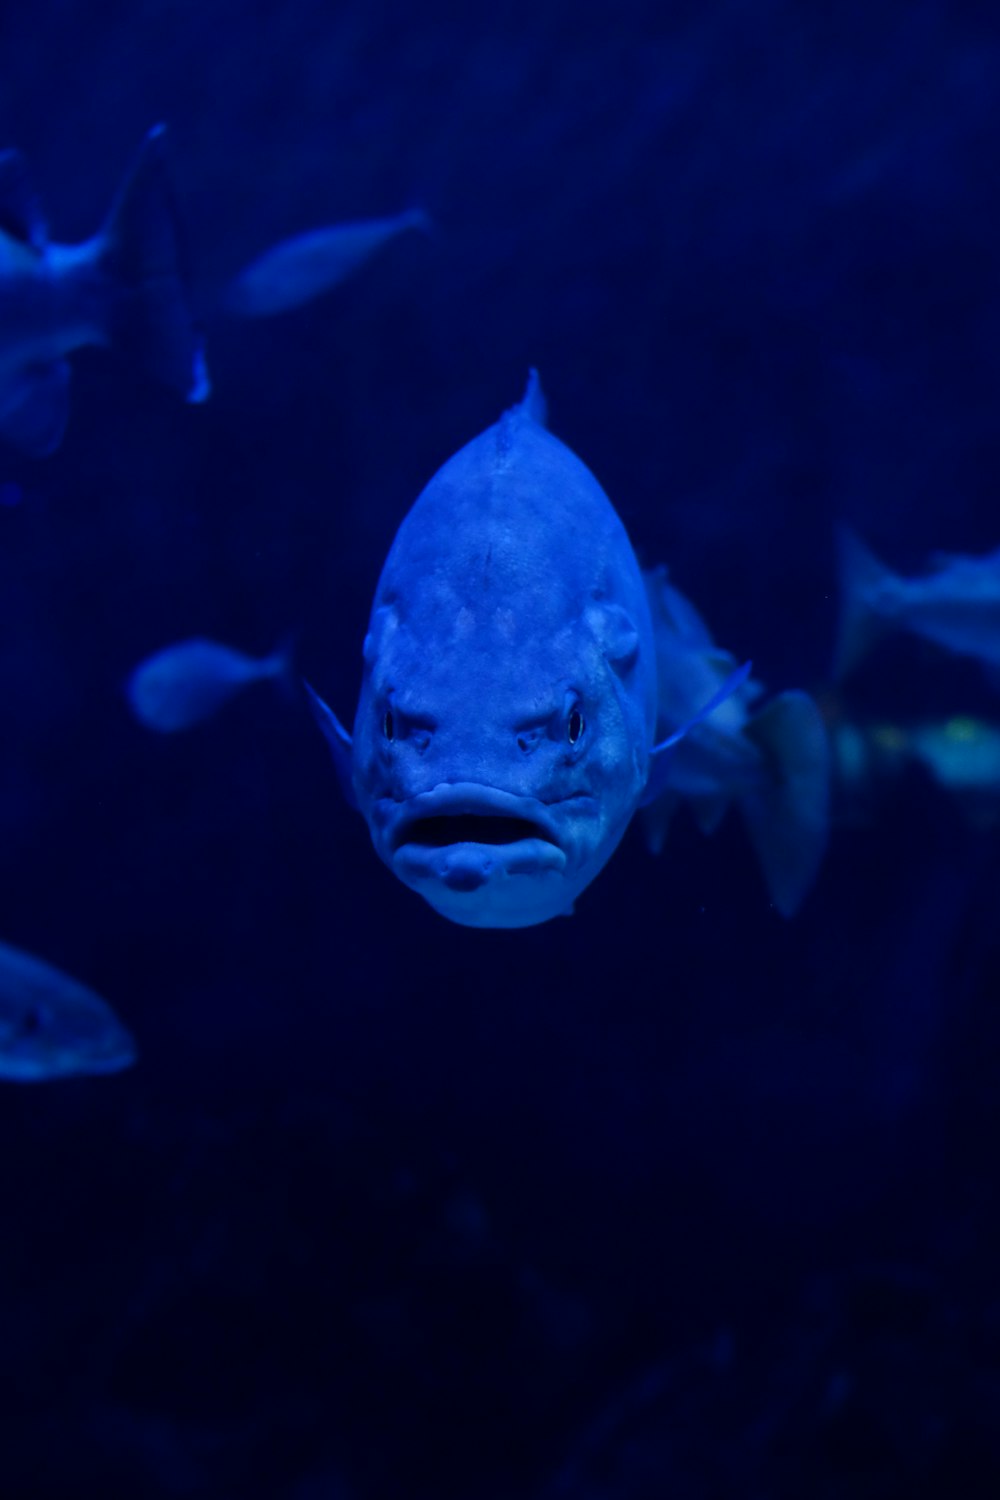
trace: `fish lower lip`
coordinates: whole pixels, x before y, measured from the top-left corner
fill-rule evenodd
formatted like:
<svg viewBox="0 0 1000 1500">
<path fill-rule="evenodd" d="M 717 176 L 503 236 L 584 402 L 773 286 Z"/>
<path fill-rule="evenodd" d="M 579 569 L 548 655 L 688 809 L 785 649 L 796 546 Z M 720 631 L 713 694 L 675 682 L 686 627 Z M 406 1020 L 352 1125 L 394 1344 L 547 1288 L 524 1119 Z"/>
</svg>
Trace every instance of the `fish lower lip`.
<svg viewBox="0 0 1000 1500">
<path fill-rule="evenodd" d="M 438 879 L 454 890 L 476 890 L 495 876 L 531 875 L 564 869 L 567 857 L 559 842 L 555 822 L 545 805 L 530 797 L 524 797 L 473 784 L 444 784 L 414 798 L 401 809 L 389 839 L 393 863 L 402 877 Z"/>
<path fill-rule="evenodd" d="M 495 844 L 467 841 L 436 845 L 402 842 L 393 856 L 393 867 L 403 880 L 435 880 L 457 892 L 473 892 L 497 877 L 535 876 L 548 872 L 558 873 L 566 867 L 566 857 L 563 851 L 550 841 L 534 838 L 525 838 L 509 843 Z"/>
<path fill-rule="evenodd" d="M 529 797 L 523 797 L 472 784 L 443 784 L 410 800 L 400 811 L 390 835 L 390 847 L 394 854 L 405 846 L 431 850 L 470 845 L 509 850 L 518 844 L 542 842 L 560 848 L 554 822 L 544 805 Z"/>
</svg>

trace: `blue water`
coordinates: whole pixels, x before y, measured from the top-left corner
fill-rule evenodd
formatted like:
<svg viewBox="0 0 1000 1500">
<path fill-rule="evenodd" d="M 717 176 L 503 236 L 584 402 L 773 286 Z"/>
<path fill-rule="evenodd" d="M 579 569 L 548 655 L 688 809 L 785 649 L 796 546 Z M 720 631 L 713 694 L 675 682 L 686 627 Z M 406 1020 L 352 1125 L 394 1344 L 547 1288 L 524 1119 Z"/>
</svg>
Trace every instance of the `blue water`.
<svg viewBox="0 0 1000 1500">
<path fill-rule="evenodd" d="M 997 202 L 999 24 L 990 7 L 968 3 L 583 5 L 333 3 L 104 5 L 35 0 L 2 20 L 0 137 L 26 154 L 57 240 L 83 239 L 100 224 L 127 161 L 152 123 L 168 120 L 171 173 L 188 233 L 215 394 L 190 408 L 96 350 L 75 357 L 71 423 L 59 452 L 40 462 L 0 449 L 0 934 L 83 978 L 111 1001 L 139 1040 L 140 1064 L 119 1076 L 0 1091 L 0 1495 L 16 1500 L 256 1500 L 870 1500 L 1000 1493 L 999 843 L 914 768 L 864 818 L 837 825 L 817 887 L 792 923 L 775 916 L 737 817 L 708 840 L 682 815 L 655 861 L 635 828 L 569 920 L 517 933 L 465 931 L 440 919 L 379 863 L 304 706 L 259 691 L 189 735 L 158 740 L 130 718 L 122 684 L 139 659 L 195 633 L 263 654 L 294 630 L 301 670 L 345 719 L 353 713 L 370 595 L 399 520 L 437 466 L 520 396 L 529 364 L 541 369 L 554 429 L 597 473 L 646 563 L 665 562 L 726 645 L 768 684 L 825 694 L 838 611 L 833 524 L 846 519 L 899 568 L 916 571 L 932 549 L 983 553 L 1000 543 L 1000 218 Z M 425 206 L 437 232 L 400 240 L 331 296 L 270 322 L 227 323 L 214 310 L 229 278 L 267 246 L 301 229 Z M 1000 713 L 996 692 L 976 666 L 902 638 L 876 652 L 837 698 L 845 717 Z"/>
</svg>

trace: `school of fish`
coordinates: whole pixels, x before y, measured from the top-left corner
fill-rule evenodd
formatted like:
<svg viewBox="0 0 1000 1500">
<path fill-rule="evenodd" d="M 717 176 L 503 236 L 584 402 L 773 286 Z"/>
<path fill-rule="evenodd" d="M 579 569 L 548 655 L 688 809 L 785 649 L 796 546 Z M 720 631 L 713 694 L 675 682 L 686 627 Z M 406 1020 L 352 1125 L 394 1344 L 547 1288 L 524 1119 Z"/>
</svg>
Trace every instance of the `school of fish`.
<svg viewBox="0 0 1000 1500">
<path fill-rule="evenodd" d="M 328 744 L 344 795 L 366 820 L 375 850 L 392 873 L 446 919 L 470 927 L 519 928 L 570 915 L 638 815 L 650 851 L 659 854 L 681 806 L 709 833 L 736 807 L 757 858 L 769 902 L 784 917 L 794 916 L 819 876 L 833 812 L 867 803 L 872 787 L 913 765 L 987 822 L 1000 815 L 1000 726 L 962 715 L 901 725 L 847 721 L 826 689 L 822 706 L 799 689 L 767 695 L 746 664 L 717 646 L 702 616 L 664 567 L 643 571 L 615 507 L 585 464 L 549 430 L 540 382 L 532 370 L 523 400 L 443 464 L 403 518 L 377 584 L 362 653 L 361 691 L 350 731 L 308 683 L 301 687 Z M 0 151 L 0 441 L 38 459 L 56 451 L 69 421 L 70 357 L 85 345 L 108 348 L 197 405 L 211 394 L 203 328 L 194 315 L 177 211 L 166 168 L 164 126 L 150 130 L 99 232 L 80 245 L 54 242 L 19 151 Z M 936 554 L 920 577 L 901 577 L 884 565 L 854 533 L 842 527 L 837 538 L 842 605 L 831 679 L 839 684 L 889 632 L 902 632 L 1000 671 L 1000 549 L 982 557 Z M 105 1001 L 40 958 L 0 944 L 0 1078 L 27 1081 L 120 1071 L 136 1060 L 136 1043 Z M 266 250 L 228 280 L 218 311 L 259 320 L 301 308 L 341 284 L 395 238 L 433 227 L 420 207 L 385 218 L 304 230 Z M 256 658 L 226 643 L 198 637 L 159 649 L 135 667 L 123 689 L 136 720 L 154 733 L 173 734 L 206 722 L 254 684 L 297 682 L 290 646 Z M 21 504 L 21 486 L 4 485 L 4 506 Z"/>
</svg>

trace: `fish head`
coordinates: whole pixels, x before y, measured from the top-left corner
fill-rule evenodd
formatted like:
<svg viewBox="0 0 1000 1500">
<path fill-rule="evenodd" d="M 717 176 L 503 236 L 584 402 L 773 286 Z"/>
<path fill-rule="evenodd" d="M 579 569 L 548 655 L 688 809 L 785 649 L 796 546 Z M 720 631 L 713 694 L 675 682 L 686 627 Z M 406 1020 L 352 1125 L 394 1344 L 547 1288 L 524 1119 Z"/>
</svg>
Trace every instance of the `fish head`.
<svg viewBox="0 0 1000 1500">
<path fill-rule="evenodd" d="M 71 996 L 61 995 L 51 1002 L 37 996 L 0 1022 L 0 1078 L 16 1081 L 33 1082 L 85 1074 L 102 1074 L 120 1071 L 134 1064 L 137 1054 L 134 1040 L 109 1007 L 97 998 L 78 993 Z"/>
<path fill-rule="evenodd" d="M 596 600 L 563 621 L 525 605 L 525 617 L 490 598 L 480 609 L 441 599 L 442 614 L 377 603 L 365 647 L 365 677 L 352 737 L 353 789 L 378 853 L 395 875 L 449 919 L 466 926 L 511 928 L 536 924 L 572 910 L 573 902 L 611 856 L 630 820 L 646 779 L 649 736 L 644 696 L 632 690 L 640 637 L 620 604 Z"/>
</svg>

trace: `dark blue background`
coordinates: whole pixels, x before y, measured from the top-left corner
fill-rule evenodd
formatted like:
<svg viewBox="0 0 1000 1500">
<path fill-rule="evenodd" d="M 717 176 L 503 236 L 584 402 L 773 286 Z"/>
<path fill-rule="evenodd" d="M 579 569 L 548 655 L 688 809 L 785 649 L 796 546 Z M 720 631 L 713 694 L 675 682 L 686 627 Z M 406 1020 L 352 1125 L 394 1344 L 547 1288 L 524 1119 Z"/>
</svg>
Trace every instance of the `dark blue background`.
<svg viewBox="0 0 1000 1500">
<path fill-rule="evenodd" d="M 295 629 L 303 672 L 350 718 L 371 591 L 398 522 L 435 467 L 520 395 L 529 363 L 541 368 L 554 429 L 595 469 L 647 562 L 665 561 L 717 632 L 772 687 L 823 688 L 837 619 L 832 523 L 846 517 L 896 566 L 915 569 L 932 547 L 979 552 L 998 545 L 1000 21 L 978 3 L 581 5 L 337 3 L 87 5 L 38 0 L 5 12 L 0 31 L 0 131 L 27 154 L 58 240 L 93 233 L 139 140 L 156 119 L 169 120 L 171 167 L 192 240 L 216 394 L 190 409 L 97 352 L 76 358 L 71 426 L 60 453 L 41 464 L 0 456 L 24 503 L 0 509 L 0 931 L 78 975 L 108 997 L 140 1039 L 141 1064 L 121 1077 L 0 1091 L 0 1496 L 392 1500 L 748 1500 L 1000 1494 L 999 848 L 914 772 L 865 826 L 836 829 L 818 888 L 792 924 L 774 916 L 737 818 L 709 842 L 680 817 L 658 862 L 634 830 L 569 921 L 514 934 L 451 927 L 391 878 L 339 794 L 326 750 L 304 709 L 262 689 L 190 736 L 158 740 L 130 720 L 121 682 L 150 650 L 198 632 L 262 653 Z M 212 315 L 227 278 L 272 241 L 314 226 L 420 204 L 438 233 L 401 240 L 331 297 L 273 322 L 233 324 Z M 840 712 L 899 716 L 996 709 L 979 670 L 904 640 L 884 647 L 850 684 Z"/>
</svg>

